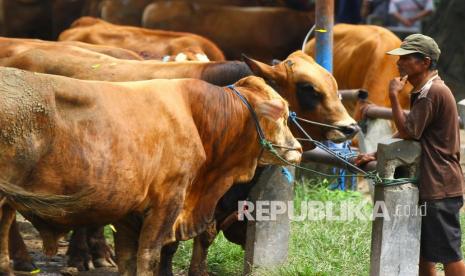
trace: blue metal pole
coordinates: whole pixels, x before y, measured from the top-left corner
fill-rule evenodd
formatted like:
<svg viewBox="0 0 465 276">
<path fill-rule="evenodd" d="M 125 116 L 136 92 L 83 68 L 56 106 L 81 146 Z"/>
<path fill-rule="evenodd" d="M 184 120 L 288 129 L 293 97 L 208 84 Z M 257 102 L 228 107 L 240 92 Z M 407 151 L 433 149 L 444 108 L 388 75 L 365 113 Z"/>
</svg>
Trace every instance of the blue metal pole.
<svg viewBox="0 0 465 276">
<path fill-rule="evenodd" d="M 316 0 L 315 7 L 316 24 L 315 28 L 316 50 L 316 62 L 319 64 L 332 74 L 333 70 L 333 36 L 334 14 L 334 0 Z M 345 191 L 345 170 L 339 170 L 339 175 L 337 182 L 332 184 L 331 186 Z M 324 142 L 332 149 L 345 154 L 348 147 L 347 143 L 337 144 L 330 141 Z"/>
<path fill-rule="evenodd" d="M 333 65 L 333 36 L 334 14 L 334 0 L 316 0 L 315 10 L 316 18 L 315 36 L 316 40 L 316 60 L 318 64 L 319 64 L 327 70 L 332 73 Z"/>
</svg>

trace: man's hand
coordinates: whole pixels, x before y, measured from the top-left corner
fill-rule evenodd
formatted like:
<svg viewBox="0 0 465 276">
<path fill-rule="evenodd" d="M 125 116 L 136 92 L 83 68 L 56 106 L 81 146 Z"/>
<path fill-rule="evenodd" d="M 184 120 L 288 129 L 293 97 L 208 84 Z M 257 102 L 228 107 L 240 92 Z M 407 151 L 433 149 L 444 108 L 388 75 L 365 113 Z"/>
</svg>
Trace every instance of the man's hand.
<svg viewBox="0 0 465 276">
<path fill-rule="evenodd" d="M 410 19 L 404 18 L 403 17 L 403 21 L 402 19 L 401 22 L 404 26 L 409 27 L 410 27 L 416 22 Z"/>
<path fill-rule="evenodd" d="M 391 80 L 389 86 L 389 96 L 392 97 L 397 97 L 398 93 L 402 90 L 406 83 L 408 76 L 409 75 L 406 75 L 402 77 L 397 77 Z"/>
<path fill-rule="evenodd" d="M 377 160 L 376 159 L 376 152 L 372 153 L 362 153 L 357 156 L 354 161 L 354 164 L 357 166 L 361 166 L 371 161 Z"/>
</svg>

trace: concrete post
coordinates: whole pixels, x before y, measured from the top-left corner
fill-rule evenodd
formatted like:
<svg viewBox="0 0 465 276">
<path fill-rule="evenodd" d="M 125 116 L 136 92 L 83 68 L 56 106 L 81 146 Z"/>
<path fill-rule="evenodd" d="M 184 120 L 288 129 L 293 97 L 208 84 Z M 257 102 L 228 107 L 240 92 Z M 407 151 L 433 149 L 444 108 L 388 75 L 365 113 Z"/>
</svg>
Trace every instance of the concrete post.
<svg viewBox="0 0 465 276">
<path fill-rule="evenodd" d="M 403 185 L 386 187 L 380 186 L 375 186 L 375 201 L 373 214 L 375 218 L 373 222 L 372 233 L 370 276 L 389 276 L 393 275 L 408 276 L 418 275 L 418 267 L 420 243 L 421 219 L 421 210 L 418 206 L 419 194 L 416 185 L 409 183 Z M 396 139 L 388 139 L 378 145 L 377 156 L 377 170 L 382 178 L 390 178 L 415 177 L 418 171 L 419 160 L 421 152 L 421 148 L 418 142 Z"/>
<path fill-rule="evenodd" d="M 461 117 L 462 122 L 465 122 L 465 99 L 460 101 L 457 104 L 457 106 L 460 119 Z"/>
<path fill-rule="evenodd" d="M 359 142 L 359 151 L 364 153 L 368 153 L 375 152 L 377 148 L 378 141 L 387 139 L 393 136 L 393 130 L 392 123 L 390 120 L 370 118 L 366 118 L 364 122 L 365 126 L 363 131 L 359 132 L 357 137 Z"/>
<path fill-rule="evenodd" d="M 255 221 L 248 220 L 247 231 L 247 235 L 244 262 L 244 275 L 248 275 L 251 271 L 253 267 L 271 267 L 282 264 L 287 260 L 288 249 L 290 228 L 290 221 L 286 211 L 287 203 L 293 200 L 293 191 L 292 187 L 293 183 L 289 183 L 288 179 L 282 174 L 282 167 L 278 166 L 269 166 L 261 175 L 257 183 L 252 189 L 249 195 L 249 200 L 253 202 L 255 207 L 251 213 Z M 275 220 L 270 214 L 268 210 L 273 209 L 273 205 L 270 201 L 282 202 L 281 204 L 285 204 L 282 214 L 277 215 Z M 260 208 L 268 213 L 262 212 L 263 216 L 263 220 L 258 220 L 256 210 Z M 294 176 L 294 167 L 286 167 L 290 172 Z M 258 202 L 267 203 L 260 207 Z"/>
<path fill-rule="evenodd" d="M 465 121 L 465 99 L 460 101 L 457 104 L 458 113 L 461 120 L 462 124 L 461 128 L 463 128 L 463 124 Z M 460 164 L 462 168 L 462 170 L 465 174 L 465 147 L 461 142 L 460 149 Z M 460 133 L 460 137 L 461 141 L 465 141 L 465 137 L 462 131 Z"/>
</svg>

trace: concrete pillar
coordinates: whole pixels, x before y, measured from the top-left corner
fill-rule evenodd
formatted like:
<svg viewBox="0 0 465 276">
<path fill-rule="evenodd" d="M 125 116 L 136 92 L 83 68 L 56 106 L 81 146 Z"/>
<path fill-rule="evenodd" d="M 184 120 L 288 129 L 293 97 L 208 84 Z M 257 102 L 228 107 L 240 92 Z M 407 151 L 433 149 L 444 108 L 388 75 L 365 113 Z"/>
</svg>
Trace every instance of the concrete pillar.
<svg viewBox="0 0 465 276">
<path fill-rule="evenodd" d="M 378 141 L 386 139 L 392 137 L 393 133 L 393 128 L 392 121 L 384 119 L 366 118 L 363 124 L 364 124 L 363 131 L 359 133 L 357 137 L 359 141 L 359 151 L 365 153 L 370 153 L 376 151 Z"/>
<path fill-rule="evenodd" d="M 401 185 L 384 187 L 380 186 L 375 187 L 374 219 L 372 230 L 370 276 L 413 276 L 418 275 L 418 267 L 420 243 L 421 221 L 421 210 L 418 206 L 419 194 L 416 185 L 409 183 Z M 411 178 L 417 176 L 421 148 L 418 142 L 396 139 L 388 139 L 378 145 L 377 156 L 377 170 L 382 178 L 399 178 L 406 177 Z"/>
<path fill-rule="evenodd" d="M 464 122 L 465 124 L 465 99 L 462 100 L 457 103 L 457 106 L 460 119 L 461 117 L 462 122 Z"/>
<path fill-rule="evenodd" d="M 460 139 L 462 142 L 460 146 L 460 164 L 465 175 L 465 146 L 463 145 L 463 141 L 465 141 L 464 131 L 460 131 Z M 458 113 L 461 120 L 462 124 L 465 123 L 465 99 L 463 100 L 462 100 L 457 103 Z"/>
<path fill-rule="evenodd" d="M 253 202 L 255 207 L 251 214 L 256 220 L 254 221 L 249 220 L 247 227 L 247 235 L 244 262 L 244 274 L 248 275 L 251 271 L 253 267 L 265 267 L 269 268 L 278 265 L 283 264 L 287 259 L 290 229 L 290 221 L 287 212 L 276 216 L 276 219 L 272 219 L 272 217 L 264 212 L 263 220 L 257 220 L 257 214 L 256 209 L 260 208 L 257 201 L 269 202 L 261 207 L 265 210 L 271 210 L 269 201 L 279 201 L 287 205 L 288 202 L 293 200 L 293 184 L 282 174 L 282 167 L 278 166 L 269 166 L 261 175 L 257 183 L 251 191 L 249 195 L 249 200 Z M 286 167 L 290 172 L 294 176 L 294 167 Z"/>
</svg>

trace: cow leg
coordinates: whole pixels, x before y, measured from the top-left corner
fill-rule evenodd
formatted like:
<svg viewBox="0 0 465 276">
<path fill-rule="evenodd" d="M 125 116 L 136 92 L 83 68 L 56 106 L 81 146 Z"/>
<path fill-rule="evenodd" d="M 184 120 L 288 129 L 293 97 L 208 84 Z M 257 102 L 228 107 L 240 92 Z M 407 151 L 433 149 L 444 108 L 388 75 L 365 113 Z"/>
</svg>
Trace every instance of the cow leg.
<svg viewBox="0 0 465 276">
<path fill-rule="evenodd" d="M 207 261 L 208 250 L 210 246 L 213 242 L 217 235 L 216 222 L 212 222 L 205 231 L 198 236 L 194 238 L 194 241 L 192 257 L 188 275 L 191 276 L 208 276 Z"/>
<path fill-rule="evenodd" d="M 68 266 L 72 267 L 76 267 L 79 271 L 83 271 L 93 269 L 93 265 L 91 261 L 91 256 L 89 252 L 89 248 L 87 242 L 87 228 L 83 227 L 78 227 L 80 228 L 75 228 L 71 236 L 71 237 L 67 253 L 69 257 L 68 262 Z"/>
<path fill-rule="evenodd" d="M 104 226 L 100 227 L 88 227 L 87 232 L 87 239 L 88 245 L 90 249 L 90 253 L 92 257 L 93 263 L 95 267 L 109 267 L 116 266 L 113 260 L 113 256 L 112 251 L 110 247 L 106 242 L 104 234 Z"/>
<path fill-rule="evenodd" d="M 15 210 L 8 205 L 4 203 L 1 209 L 0 230 L 0 271 L 1 275 L 14 275 L 10 267 L 9 252 L 9 231 L 12 224 L 15 218 Z"/>
<path fill-rule="evenodd" d="M 116 260 L 118 268 L 120 274 L 126 276 L 132 276 L 136 275 L 136 271 L 138 242 L 141 222 L 134 217 L 128 217 L 116 223 L 115 222 L 116 232 L 114 233 L 115 243 L 115 248 Z"/>
<path fill-rule="evenodd" d="M 173 256 L 174 256 L 179 245 L 179 242 L 173 242 L 175 243 L 168 244 L 163 247 L 161 253 L 160 268 L 160 272 L 159 274 L 163 276 L 173 276 L 172 265 Z"/>
<path fill-rule="evenodd" d="M 137 275 L 144 276 L 159 275 L 160 271 L 161 252 L 165 238 L 169 236 L 172 230 L 172 225 L 174 225 L 178 213 L 177 211 L 179 206 L 171 203 L 168 208 L 162 208 L 152 209 L 146 213 L 141 230 L 139 240 L 139 245 L 137 255 Z"/>
<path fill-rule="evenodd" d="M 30 272 L 36 271 L 38 269 L 27 250 L 27 248 L 22 237 L 19 232 L 17 221 L 14 219 L 10 228 L 9 237 L 9 251 L 10 257 L 13 261 L 13 268 L 15 271 Z"/>
</svg>

